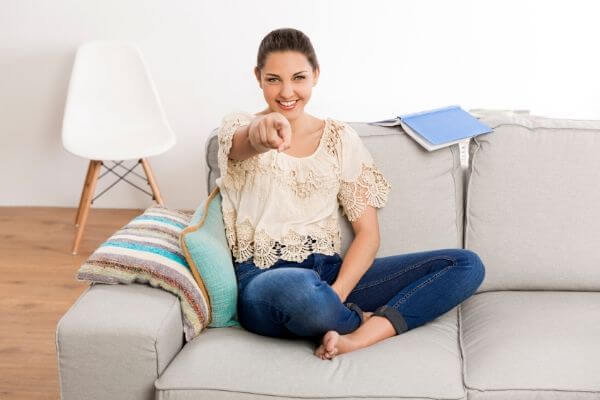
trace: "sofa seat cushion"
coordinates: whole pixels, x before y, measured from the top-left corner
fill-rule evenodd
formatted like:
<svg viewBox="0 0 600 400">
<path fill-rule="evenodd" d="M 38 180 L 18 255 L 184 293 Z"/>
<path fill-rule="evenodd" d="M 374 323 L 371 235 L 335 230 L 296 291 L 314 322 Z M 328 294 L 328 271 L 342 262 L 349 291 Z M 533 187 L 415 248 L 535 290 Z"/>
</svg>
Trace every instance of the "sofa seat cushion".
<svg viewBox="0 0 600 400">
<path fill-rule="evenodd" d="M 600 292 L 538 291 L 499 291 L 476 294 L 462 303 L 460 309 L 461 343 L 464 359 L 465 385 L 469 392 L 469 399 L 518 399 L 522 400 L 546 398 L 565 399 L 600 399 Z"/>
<path fill-rule="evenodd" d="M 162 400 L 207 398 L 214 399 L 300 399 L 399 398 L 466 399 L 462 381 L 460 352 L 458 345 L 458 306 L 429 323 L 357 351 L 340 355 L 331 360 L 322 360 L 313 354 L 315 346 L 312 342 L 302 339 L 285 339 L 262 336 L 250 332 L 241 327 L 209 328 L 192 341 L 188 342 L 156 382 L 156 398 Z"/>
</svg>

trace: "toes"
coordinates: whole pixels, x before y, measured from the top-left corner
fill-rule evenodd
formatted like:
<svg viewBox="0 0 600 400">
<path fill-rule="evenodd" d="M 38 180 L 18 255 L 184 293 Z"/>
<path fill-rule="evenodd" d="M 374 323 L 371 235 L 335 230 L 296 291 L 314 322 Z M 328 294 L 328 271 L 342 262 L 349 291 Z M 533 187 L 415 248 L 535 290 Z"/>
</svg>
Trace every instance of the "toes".
<svg viewBox="0 0 600 400">
<path fill-rule="evenodd" d="M 315 350 L 314 354 L 318 356 L 322 356 L 323 355 L 325 351 L 324 352 L 324 347 L 325 346 L 321 345 Z"/>
<path fill-rule="evenodd" d="M 339 334 L 334 331 L 328 331 L 324 336 L 322 340 L 322 344 L 315 350 L 315 354 L 322 359 L 332 359 L 338 352 L 337 346 L 336 346 L 339 339 Z"/>
<path fill-rule="evenodd" d="M 331 352 L 326 353 L 326 357 L 331 360 L 332 359 L 336 356 L 338 352 L 337 348 L 335 349 Z"/>
<path fill-rule="evenodd" d="M 330 357 L 330 353 L 329 353 L 325 350 L 323 346 L 319 346 L 314 352 L 314 354 L 318 357 L 323 360 L 327 359 Z"/>
<path fill-rule="evenodd" d="M 328 352 L 334 351 L 333 350 L 337 341 L 336 339 L 336 335 L 334 334 L 332 334 L 325 338 L 325 344 L 324 342 L 325 348 Z"/>
<path fill-rule="evenodd" d="M 326 344 L 325 349 L 327 353 L 331 353 L 336 349 L 335 344 L 333 341 L 330 341 L 330 342 Z"/>
<path fill-rule="evenodd" d="M 338 348 L 334 346 L 334 347 L 330 349 L 326 349 L 325 352 L 326 355 L 331 356 L 338 353 Z"/>
</svg>

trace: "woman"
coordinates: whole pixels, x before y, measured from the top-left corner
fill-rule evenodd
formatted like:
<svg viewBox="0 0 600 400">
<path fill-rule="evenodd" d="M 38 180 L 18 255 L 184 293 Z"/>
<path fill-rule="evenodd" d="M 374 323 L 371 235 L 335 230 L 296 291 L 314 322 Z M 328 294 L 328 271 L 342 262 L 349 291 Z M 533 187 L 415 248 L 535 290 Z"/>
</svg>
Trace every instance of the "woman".
<svg viewBox="0 0 600 400">
<path fill-rule="evenodd" d="M 298 336 L 316 341 L 315 355 L 325 360 L 367 346 L 422 325 L 448 311 L 473 294 L 484 279 L 484 266 L 476 253 L 465 249 L 445 249 L 375 258 L 380 241 L 376 209 L 385 206 L 391 186 L 377 167 L 356 131 L 343 122 L 328 118 L 322 120 L 305 112 L 305 107 L 318 80 L 320 69 L 310 40 L 300 31 L 293 29 L 278 29 L 269 33 L 260 44 L 254 73 L 267 103 L 267 108 L 258 113 L 235 112 L 224 117 L 218 133 L 219 143 L 218 161 L 221 175 L 216 182 L 220 188 L 227 238 L 232 252 L 238 285 L 238 320 L 245 329 L 262 335 L 291 338 Z M 337 211 L 340 206 L 346 218 L 351 222 L 355 236 L 343 259 L 340 255 L 340 234 Z"/>
</svg>

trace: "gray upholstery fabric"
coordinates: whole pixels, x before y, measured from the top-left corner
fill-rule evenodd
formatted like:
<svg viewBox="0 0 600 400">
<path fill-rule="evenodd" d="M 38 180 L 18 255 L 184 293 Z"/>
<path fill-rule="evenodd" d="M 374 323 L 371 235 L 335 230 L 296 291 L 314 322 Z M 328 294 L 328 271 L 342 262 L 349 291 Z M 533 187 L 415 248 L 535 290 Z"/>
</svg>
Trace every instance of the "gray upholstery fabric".
<svg viewBox="0 0 600 400">
<path fill-rule="evenodd" d="M 110 400 L 154 399 L 154 382 L 180 350 L 184 342 L 181 310 L 178 298 L 166 291 L 139 284 L 121 285 L 91 284 L 58 323 L 56 333 L 56 348 L 58 360 L 61 399 L 66 400 Z"/>
<path fill-rule="evenodd" d="M 447 248 L 462 248 L 463 226 L 464 171 L 460 163 L 460 150 L 458 144 L 432 152 L 426 151 L 398 127 L 381 127 L 359 122 L 349 122 L 359 134 L 375 160 L 376 164 L 392 185 L 387 205 L 378 210 L 378 215 L 381 237 L 381 246 L 376 256 L 380 257 L 411 252 Z M 216 177 L 220 177 L 217 162 L 218 141 L 215 128 L 206 143 L 206 160 L 208 168 L 208 194 L 214 189 Z M 352 226 L 339 212 L 342 237 L 342 256 L 346 252 L 353 238 Z"/>
<path fill-rule="evenodd" d="M 486 277 L 477 294 L 434 321 L 366 348 L 323 361 L 313 355 L 313 346 L 309 341 L 269 338 L 251 333 L 240 327 L 210 328 L 183 347 L 181 312 L 176 297 L 164 291 L 142 285 L 95 285 L 85 292 L 59 322 L 57 340 L 62 399 L 196 399 L 438 399 L 504 400 L 509 399 L 600 399 L 600 268 L 600 217 L 600 121 L 557 120 L 538 117 L 487 113 L 482 121 L 497 127 L 496 132 L 471 140 L 469 170 L 460 169 L 459 145 L 429 153 L 424 150 L 398 128 L 383 128 L 352 122 L 392 186 L 388 204 L 378 212 L 383 241 L 378 256 L 449 247 L 462 247 L 463 217 L 465 221 L 465 247 L 479 253 L 486 267 Z M 218 174 L 216 130 L 206 143 L 209 192 Z M 352 239 L 351 225 L 342 217 L 344 252 Z M 463 185 L 463 178 L 470 178 L 469 185 Z M 463 215 L 463 198 L 467 204 Z"/>
<path fill-rule="evenodd" d="M 481 120 L 495 128 L 493 133 L 478 136 L 471 142 L 471 160 L 466 209 L 465 247 L 478 253 L 486 267 L 486 278 L 477 292 L 493 290 L 600 290 L 600 206 L 600 121 L 583 121 L 499 114 L 491 114 Z"/>
<path fill-rule="evenodd" d="M 460 308 L 461 343 L 464 359 L 464 380 L 469 392 L 469 399 L 485 400 L 508 399 L 522 400 L 545 399 L 600 399 L 600 292 L 536 291 L 500 291 L 476 294 L 463 302 Z"/>
<path fill-rule="evenodd" d="M 331 360 L 321 360 L 313 354 L 314 345 L 308 341 L 273 338 L 255 334 L 238 327 L 226 328 L 210 328 L 185 346 L 169 367 L 156 382 L 157 398 L 162 400 L 203 399 L 219 400 L 224 399 L 356 399 L 405 398 L 460 399 L 465 398 L 462 381 L 460 352 L 458 347 L 457 306 L 448 312 L 427 324 L 369 347 L 339 356 Z"/>
</svg>

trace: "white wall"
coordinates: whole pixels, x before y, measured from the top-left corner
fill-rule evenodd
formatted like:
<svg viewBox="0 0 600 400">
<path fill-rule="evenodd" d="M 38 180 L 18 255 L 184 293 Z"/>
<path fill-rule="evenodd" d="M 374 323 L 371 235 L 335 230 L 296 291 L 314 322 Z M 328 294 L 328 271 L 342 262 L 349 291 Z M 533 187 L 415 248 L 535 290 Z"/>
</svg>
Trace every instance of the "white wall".
<svg viewBox="0 0 600 400">
<path fill-rule="evenodd" d="M 224 114 L 237 107 L 255 112 L 264 108 L 263 96 L 252 74 L 259 42 L 272 29 L 292 26 L 305 32 L 312 40 L 321 65 L 321 77 L 306 111 L 347 121 L 369 121 L 456 103 L 468 108 L 528 109 L 537 115 L 600 120 L 599 7 L 592 1 L 377 1 L 262 1 L 54 0 L 1 0 L 0 9 L 0 205 L 77 206 L 88 162 L 64 151 L 60 135 L 65 96 L 75 51 L 82 42 L 98 39 L 116 39 L 136 42 L 143 52 L 171 124 L 178 137 L 177 145 L 165 154 L 150 159 L 167 206 L 177 208 L 195 208 L 206 195 L 203 146 L 208 135 Z M 151 204 L 151 198 L 122 182 L 94 203 L 94 207 L 145 208 Z M 98 192 L 111 183 L 106 177 L 99 182 Z"/>
</svg>

